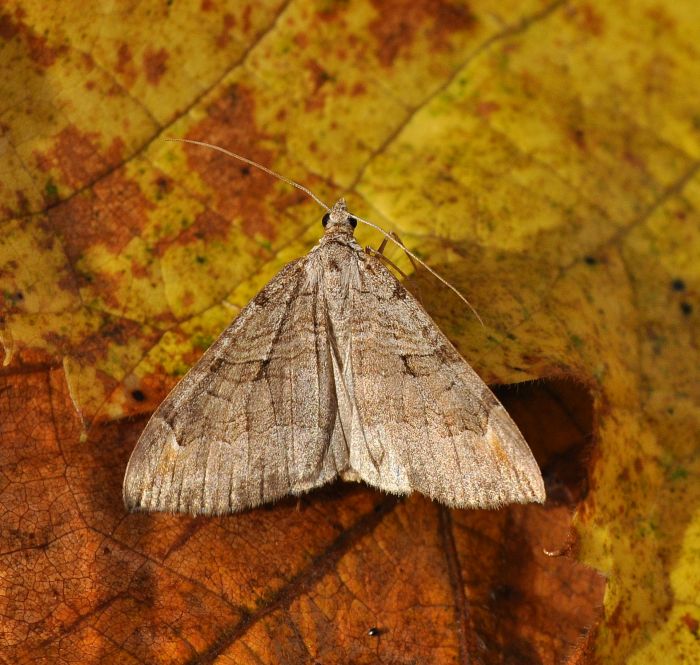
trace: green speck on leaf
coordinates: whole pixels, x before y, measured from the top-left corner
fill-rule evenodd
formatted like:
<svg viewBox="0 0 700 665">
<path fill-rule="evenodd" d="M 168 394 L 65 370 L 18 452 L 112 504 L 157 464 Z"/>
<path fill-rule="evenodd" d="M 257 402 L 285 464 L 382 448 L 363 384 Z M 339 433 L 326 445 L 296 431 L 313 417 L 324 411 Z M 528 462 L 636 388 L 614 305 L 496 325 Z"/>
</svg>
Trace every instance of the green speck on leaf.
<svg viewBox="0 0 700 665">
<path fill-rule="evenodd" d="M 660 462 L 669 481 L 673 481 L 686 479 L 688 477 L 689 473 L 687 469 L 677 464 L 673 458 L 668 458 Z"/>
<path fill-rule="evenodd" d="M 571 336 L 570 334 L 570 339 L 575 348 L 579 349 L 583 347 L 583 341 L 578 335 L 574 334 L 572 334 Z"/>
<path fill-rule="evenodd" d="M 651 535 L 655 536 L 659 536 L 660 531 L 658 523 L 654 519 L 649 519 L 640 521 L 638 527 L 638 532 L 642 538 Z"/>
<path fill-rule="evenodd" d="M 50 199 L 54 199 L 58 198 L 58 189 L 56 185 L 52 179 L 48 179 L 45 185 L 45 191 L 46 197 Z"/>
<path fill-rule="evenodd" d="M 687 478 L 689 474 L 686 469 L 681 467 L 677 467 L 670 472 L 668 476 L 670 480 L 674 481 L 675 480 L 681 480 Z"/>
<path fill-rule="evenodd" d="M 194 347 L 201 350 L 205 350 L 209 348 L 213 343 L 214 339 L 211 335 L 201 334 L 197 334 L 192 338 L 192 343 Z"/>
<path fill-rule="evenodd" d="M 185 365 L 179 362 L 170 372 L 170 376 L 184 376 L 189 368 Z"/>
<path fill-rule="evenodd" d="M 21 301 L 23 297 L 21 292 L 14 292 L 7 290 L 3 290 L 3 298 L 8 302 L 14 305 Z"/>
<path fill-rule="evenodd" d="M 326 14 L 333 13 L 337 9 L 339 9 L 347 5 L 349 0 L 322 0 L 319 7 L 317 11 L 321 14 Z"/>
<path fill-rule="evenodd" d="M 195 260 L 199 265 L 206 263 L 207 260 L 206 257 L 199 255 L 198 254 L 195 258 Z"/>
</svg>

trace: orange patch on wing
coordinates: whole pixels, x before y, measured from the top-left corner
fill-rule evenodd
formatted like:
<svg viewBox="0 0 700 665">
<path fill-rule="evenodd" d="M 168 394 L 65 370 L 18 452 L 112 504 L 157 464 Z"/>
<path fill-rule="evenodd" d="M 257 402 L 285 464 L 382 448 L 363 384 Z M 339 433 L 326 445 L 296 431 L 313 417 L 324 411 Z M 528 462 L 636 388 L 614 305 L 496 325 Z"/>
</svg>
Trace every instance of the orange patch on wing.
<svg viewBox="0 0 700 665">
<path fill-rule="evenodd" d="M 502 446 L 499 438 L 491 431 L 489 431 L 488 442 L 489 446 L 492 450 L 499 461 L 504 464 L 509 465 L 510 461 L 509 457 L 504 450 Z"/>
</svg>

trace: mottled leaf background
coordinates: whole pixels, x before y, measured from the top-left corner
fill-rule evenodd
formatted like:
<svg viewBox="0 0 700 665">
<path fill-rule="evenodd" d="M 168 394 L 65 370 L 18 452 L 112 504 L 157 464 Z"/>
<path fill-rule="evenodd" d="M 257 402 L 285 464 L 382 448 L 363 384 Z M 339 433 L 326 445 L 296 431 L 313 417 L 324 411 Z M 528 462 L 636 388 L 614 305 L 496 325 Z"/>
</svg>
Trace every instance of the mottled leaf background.
<svg viewBox="0 0 700 665">
<path fill-rule="evenodd" d="M 700 286 L 700 5 L 695 1 L 406 0 L 46 2 L 0 2 L 0 460 L 0 663 L 687 663 L 700 661 L 700 545 L 698 297 Z M 320 234 L 320 209 L 295 190 L 213 152 L 164 142 L 165 135 L 206 140 L 238 151 L 313 187 L 327 202 L 346 194 L 352 209 L 391 230 L 467 294 L 487 324 L 484 329 L 449 292 L 418 272 L 407 283 L 486 381 L 506 386 L 499 392 L 531 443 L 546 476 L 549 503 L 494 512 L 448 511 L 420 497 L 396 500 L 364 487 L 340 483 L 296 501 L 221 519 L 125 514 L 119 493 L 125 464 L 149 413 L 244 304 L 285 262 L 308 251 Z M 389 255 L 409 273 L 411 267 L 395 248 Z M 361 231 L 361 242 L 378 244 L 378 236 Z"/>
</svg>

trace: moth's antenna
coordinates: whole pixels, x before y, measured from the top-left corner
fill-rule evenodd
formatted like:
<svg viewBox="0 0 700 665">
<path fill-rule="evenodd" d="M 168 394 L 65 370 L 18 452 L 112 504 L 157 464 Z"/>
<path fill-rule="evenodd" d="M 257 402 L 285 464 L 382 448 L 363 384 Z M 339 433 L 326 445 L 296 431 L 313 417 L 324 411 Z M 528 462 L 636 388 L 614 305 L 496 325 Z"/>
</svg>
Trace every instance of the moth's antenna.
<svg viewBox="0 0 700 665">
<path fill-rule="evenodd" d="M 326 204 L 309 189 L 290 179 L 260 164 L 240 155 L 216 145 L 196 140 L 166 137 L 166 141 L 186 143 L 203 146 L 220 152 L 252 166 L 304 192 L 328 212 L 332 209 Z"/>
<path fill-rule="evenodd" d="M 166 141 L 185 143 L 206 147 L 220 152 L 252 166 L 300 190 L 305 193 L 327 211 L 332 209 L 326 204 L 309 189 L 294 181 L 252 160 L 216 145 L 196 140 L 166 137 Z M 473 306 L 455 287 L 442 277 L 427 264 L 392 236 L 377 225 L 353 214 L 353 217 L 362 223 L 378 231 L 385 237 L 399 247 L 457 295 L 470 309 L 481 325 L 485 327 L 483 321 Z"/>
<path fill-rule="evenodd" d="M 386 238 L 401 248 L 407 254 L 415 260 L 442 283 L 453 291 L 469 308 L 483 327 L 485 327 L 483 321 L 471 303 L 460 293 L 461 292 L 441 276 L 427 264 L 407 248 L 393 236 L 385 231 L 377 225 L 353 214 L 352 216 L 360 222 L 380 232 Z"/>
</svg>

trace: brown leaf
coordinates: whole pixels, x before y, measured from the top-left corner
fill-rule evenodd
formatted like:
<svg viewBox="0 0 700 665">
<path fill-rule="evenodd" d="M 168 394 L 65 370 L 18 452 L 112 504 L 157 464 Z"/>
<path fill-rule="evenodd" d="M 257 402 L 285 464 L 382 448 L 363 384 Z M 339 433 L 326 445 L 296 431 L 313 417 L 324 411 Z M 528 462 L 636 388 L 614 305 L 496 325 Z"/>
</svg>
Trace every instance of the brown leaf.
<svg viewBox="0 0 700 665">
<path fill-rule="evenodd" d="M 572 500 L 492 512 L 446 510 L 417 495 L 404 502 L 355 485 L 338 484 L 302 499 L 232 517 L 212 519 L 157 515 L 125 515 L 120 499 L 121 471 L 145 421 L 120 421 L 95 427 L 85 438 L 61 371 L 47 369 L 5 377 L 1 390 L 4 409 L 3 487 L 4 640 L 18 661 L 41 652 L 48 663 L 64 657 L 100 661 L 131 657 L 141 661 L 209 662 L 221 655 L 224 662 L 245 662 L 259 658 L 273 662 L 374 662 L 379 658 L 393 662 L 450 662 L 469 654 L 483 662 L 561 662 L 598 618 L 603 584 L 598 574 L 563 557 L 551 559 L 542 550 L 566 545 Z M 571 392 L 571 386 L 554 384 L 522 391 L 538 410 L 559 411 L 561 417 L 548 420 L 547 440 L 572 459 L 587 439 L 548 391 Z M 580 499 L 578 484 L 584 472 L 576 461 L 563 471 L 539 452 L 545 473 Z M 573 391 L 586 409 L 575 414 L 590 427 L 590 403 Z M 515 416 L 523 399 L 505 394 Z"/>
</svg>

